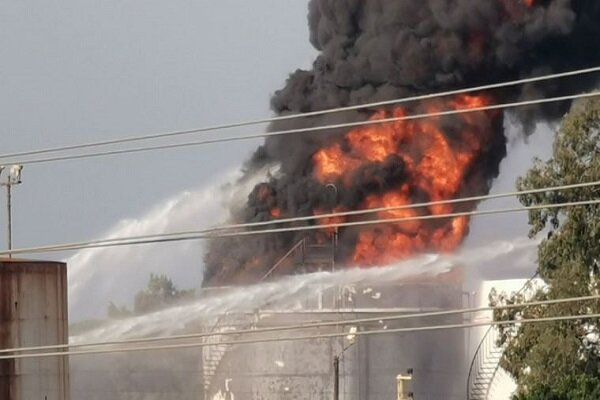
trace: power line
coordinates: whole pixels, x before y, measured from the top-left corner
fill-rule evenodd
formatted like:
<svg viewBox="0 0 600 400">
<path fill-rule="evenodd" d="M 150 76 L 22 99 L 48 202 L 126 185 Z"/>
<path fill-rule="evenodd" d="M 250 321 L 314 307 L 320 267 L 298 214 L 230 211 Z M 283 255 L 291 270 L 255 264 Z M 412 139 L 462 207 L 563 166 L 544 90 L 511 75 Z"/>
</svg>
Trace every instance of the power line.
<svg viewBox="0 0 600 400">
<path fill-rule="evenodd" d="M 211 343 L 200 342 L 152 346 L 128 347 L 88 350 L 50 352 L 9 355 L 0 356 L 0 360 L 7 359 L 19 359 L 34 358 L 57 357 L 98 354 L 166 350 L 198 348 L 217 345 L 237 345 L 267 343 L 287 341 L 300 341 L 307 340 L 328 339 L 348 336 L 348 332 L 340 333 L 321 334 L 290 337 L 284 337 L 226 341 L 219 341 Z M 413 333 L 417 332 L 472 328 L 484 326 L 500 326 L 516 324 L 524 324 L 548 322 L 569 321 L 583 319 L 595 319 L 600 318 L 600 314 L 584 314 L 580 315 L 573 315 L 525 319 L 519 319 L 500 321 L 491 321 L 487 322 L 437 325 L 420 327 L 385 329 L 352 332 L 353 336 L 364 336 L 399 333 Z"/>
<path fill-rule="evenodd" d="M 600 181 L 593 181 L 581 183 L 548 187 L 518 191 L 460 198 L 394 206 L 331 213 L 301 217 L 273 219 L 273 220 L 248 223 L 224 225 L 201 230 L 173 232 L 169 233 L 142 235 L 118 238 L 103 239 L 79 242 L 69 244 L 69 247 L 75 245 L 80 246 L 105 244 L 123 241 L 149 239 L 172 237 L 186 235 L 205 234 L 227 230 L 258 227 L 290 223 L 303 222 L 334 218 L 369 214 L 390 211 L 445 205 L 496 199 L 517 196 L 541 193 L 551 191 L 569 190 L 573 189 L 591 187 L 600 185 Z M 55 247 L 60 245 L 49 246 Z"/>
<path fill-rule="evenodd" d="M 42 350 L 110 346 L 125 344 L 143 343 L 195 339 L 216 336 L 224 336 L 250 334 L 271 333 L 280 331 L 343 326 L 348 325 L 355 325 L 386 321 L 396 321 L 408 319 L 437 317 L 490 311 L 515 309 L 548 305 L 553 305 L 594 300 L 600 299 L 600 295 L 585 296 L 527 302 L 520 304 L 512 304 L 474 308 L 406 314 L 402 314 L 380 317 L 366 318 L 332 321 L 313 321 L 301 324 L 284 325 L 266 328 L 248 329 L 233 331 L 201 333 L 143 338 L 100 342 L 65 344 L 42 346 L 0 349 L 0 354 L 8 353 L 38 351 Z"/>
<path fill-rule="evenodd" d="M 326 229 L 330 228 L 351 227 L 405 222 L 419 220 L 428 220 L 501 214 L 544 209 L 553 209 L 557 208 L 583 206 L 600 204 L 600 200 L 579 201 L 520 207 L 489 210 L 457 212 L 443 214 L 425 215 L 420 216 L 357 221 L 316 225 L 248 231 L 207 233 L 203 231 L 184 233 L 174 237 L 157 235 L 155 239 L 140 240 L 118 239 L 108 239 L 101 242 L 95 241 L 63 244 L 16 249 L 9 251 L 0 251 L 0 256 L 11 254 L 39 253 L 98 248 L 135 245 L 157 243 L 163 243 L 195 240 L 250 236 L 265 234 L 283 233 Z"/>
<path fill-rule="evenodd" d="M 28 160 L 6 161 L 23 165 L 92 158 L 152 151 L 159 150 L 171 149 L 247 140 L 270 137 L 304 133 L 335 129 L 348 128 L 387 123 L 470 113 L 513 108 L 593 97 L 600 95 L 600 90 L 594 92 L 540 99 L 515 102 L 468 108 L 410 115 L 406 116 L 354 122 L 284 130 L 246 135 L 170 144 L 104 151 L 98 152 L 33 159 Z"/>
<path fill-rule="evenodd" d="M 208 229 L 201 232 L 216 232 L 224 230 L 247 228 L 297 222 L 301 222 L 327 219 L 331 218 L 352 216 L 400 210 L 455 204 L 470 202 L 477 202 L 502 198 L 541 193 L 551 191 L 557 191 L 591 187 L 600 185 L 600 181 L 589 182 L 533 189 L 518 191 L 467 197 L 452 199 L 401 205 L 331 213 L 322 214 L 302 217 L 284 218 L 273 219 L 273 220 L 248 223 L 224 225 Z M 146 235 L 134 237 L 130 237 L 129 239 L 149 238 L 159 236 L 160 235 Z M 183 232 L 178 233 L 162 234 L 164 236 L 178 235 Z M 199 231 L 192 231 L 191 233 L 196 233 Z M 108 239 L 105 241 L 112 241 Z"/>
<path fill-rule="evenodd" d="M 600 66 L 589 68 L 510 81 L 473 87 L 390 100 L 329 109 L 310 112 L 293 114 L 267 118 L 224 124 L 192 129 L 167 132 L 109 140 L 35 150 L 11 153 L 0 155 L 0 159 L 43 154 L 97 147 L 163 138 L 168 138 L 198 133 L 256 125 L 294 119 L 318 116 L 335 113 L 399 104 L 436 98 L 482 91 L 525 84 L 592 73 L 600 71 Z"/>
</svg>

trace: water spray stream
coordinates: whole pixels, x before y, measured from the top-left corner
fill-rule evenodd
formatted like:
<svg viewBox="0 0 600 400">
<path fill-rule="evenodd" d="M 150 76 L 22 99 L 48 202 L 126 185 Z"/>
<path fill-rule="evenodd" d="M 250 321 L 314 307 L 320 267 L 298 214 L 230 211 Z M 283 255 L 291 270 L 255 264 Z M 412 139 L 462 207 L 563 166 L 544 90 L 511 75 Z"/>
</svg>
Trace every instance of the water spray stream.
<svg viewBox="0 0 600 400">
<path fill-rule="evenodd" d="M 144 287 L 151 273 L 164 273 L 182 286 L 197 287 L 202 283 L 202 257 L 204 249 L 202 242 L 182 242 L 177 243 L 90 249 L 79 251 L 65 261 L 69 264 L 69 284 L 70 314 L 71 321 L 103 317 L 110 300 L 120 304 L 129 304 L 135 293 Z M 228 217 L 228 209 L 244 198 L 248 185 L 255 185 L 255 180 L 251 179 L 238 186 L 223 187 L 222 183 L 237 179 L 238 173 L 229 173 L 217 178 L 215 182 L 197 190 L 182 192 L 159 204 L 140 218 L 123 220 L 116 225 L 104 238 L 112 238 L 196 229 L 200 226 L 215 225 Z"/>
<path fill-rule="evenodd" d="M 193 326 L 211 326 L 220 315 L 227 313 L 253 313 L 259 310 L 300 310 L 302 301 L 317 296 L 319 292 L 338 287 L 357 285 L 374 285 L 397 281 L 418 275 L 431 277 L 448 272 L 452 267 L 461 266 L 465 268 L 504 263 L 513 265 L 517 263 L 527 265 L 532 262 L 535 252 L 535 242 L 525 238 L 518 238 L 511 241 L 496 242 L 476 248 L 463 250 L 453 255 L 444 255 L 428 254 L 400 262 L 393 266 L 363 269 L 357 268 L 339 270 L 335 272 L 323 272 L 285 277 L 277 281 L 241 287 L 232 287 L 220 294 L 201 298 L 191 303 L 140 316 L 112 321 L 101 327 L 71 338 L 72 343 L 94 342 L 178 334 Z"/>
</svg>

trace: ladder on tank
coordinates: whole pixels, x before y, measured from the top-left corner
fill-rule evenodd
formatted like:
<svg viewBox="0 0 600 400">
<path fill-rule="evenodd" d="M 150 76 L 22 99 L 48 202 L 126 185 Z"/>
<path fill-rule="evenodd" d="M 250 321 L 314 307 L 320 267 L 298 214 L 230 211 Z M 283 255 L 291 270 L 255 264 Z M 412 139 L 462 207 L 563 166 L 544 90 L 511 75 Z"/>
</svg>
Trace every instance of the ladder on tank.
<svg viewBox="0 0 600 400">
<path fill-rule="evenodd" d="M 305 238 L 296 243 L 281 259 L 277 261 L 263 277 L 260 282 L 266 281 L 269 277 L 274 276 L 280 266 L 287 262 L 293 265 L 295 271 L 305 272 L 330 271 L 335 271 L 335 253 L 337 246 L 337 234 L 333 233 L 328 240 L 317 240 Z M 257 321 L 239 320 L 240 316 L 224 314 L 216 320 L 213 326 L 206 331 L 211 335 L 204 338 L 205 344 L 202 351 L 203 362 L 202 366 L 204 393 L 207 399 L 211 391 L 214 377 L 217 373 L 222 360 L 231 346 L 221 342 L 233 339 L 232 334 L 241 327 L 243 329 L 250 329 L 255 326 Z"/>
<path fill-rule="evenodd" d="M 202 372 L 204 395 L 204 399 L 208 400 L 213 386 L 213 379 L 217 374 L 221 362 L 232 345 L 223 342 L 231 341 L 236 339 L 235 331 L 240 330 L 254 329 L 256 322 L 254 316 L 250 316 L 231 314 L 223 314 L 214 322 L 216 323 L 205 332 L 210 335 L 203 338 L 204 345 L 202 348 Z"/>
<path fill-rule="evenodd" d="M 336 271 L 336 265 L 335 263 L 338 240 L 337 231 L 331 234 L 329 238 L 320 240 L 307 237 L 300 240 L 270 268 L 266 274 L 261 278 L 259 282 L 263 282 L 275 275 L 280 267 L 285 264 L 292 264 L 294 272 L 305 273 L 325 271 Z"/>
</svg>

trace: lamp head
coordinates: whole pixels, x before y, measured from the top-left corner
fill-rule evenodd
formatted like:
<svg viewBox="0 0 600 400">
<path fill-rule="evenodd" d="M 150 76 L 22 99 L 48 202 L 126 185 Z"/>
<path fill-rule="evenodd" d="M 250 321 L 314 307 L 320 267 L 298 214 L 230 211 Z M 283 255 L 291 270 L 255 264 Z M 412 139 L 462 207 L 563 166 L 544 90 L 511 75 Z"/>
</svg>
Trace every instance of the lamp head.
<svg viewBox="0 0 600 400">
<path fill-rule="evenodd" d="M 21 183 L 21 179 L 23 166 L 21 165 L 12 165 L 10 169 L 10 177 L 11 183 L 15 184 L 19 184 Z"/>
<path fill-rule="evenodd" d="M 356 340 L 356 336 L 357 328 L 356 326 L 351 326 L 349 330 L 349 332 L 346 338 L 350 344 L 354 344 Z"/>
</svg>

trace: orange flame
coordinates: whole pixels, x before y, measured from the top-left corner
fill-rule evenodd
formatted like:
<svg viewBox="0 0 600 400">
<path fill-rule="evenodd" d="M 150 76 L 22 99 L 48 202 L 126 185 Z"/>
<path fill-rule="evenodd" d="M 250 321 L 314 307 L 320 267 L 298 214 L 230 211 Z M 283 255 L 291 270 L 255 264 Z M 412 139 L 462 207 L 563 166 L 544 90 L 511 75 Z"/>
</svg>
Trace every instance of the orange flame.
<svg viewBox="0 0 600 400">
<path fill-rule="evenodd" d="M 383 193 L 369 195 L 360 206 L 364 209 L 394 207 L 404 208 L 376 213 L 374 219 L 393 219 L 426 215 L 439 215 L 457 211 L 454 205 L 433 205 L 426 208 L 407 207 L 414 203 L 415 198 L 437 201 L 454 198 L 458 195 L 474 161 L 486 145 L 492 132 L 480 132 L 482 118 L 489 119 L 490 112 L 474 111 L 460 115 L 461 131 L 449 134 L 441 129 L 442 117 L 414 120 L 407 120 L 371 125 L 351 130 L 345 135 L 343 144 L 337 143 L 317 151 L 313 156 L 313 175 L 322 185 L 339 179 L 346 188 L 352 185 L 354 172 L 367 163 L 382 162 L 391 156 L 400 157 L 404 164 L 407 180 L 399 187 L 392 188 Z M 386 264 L 425 250 L 450 251 L 460 245 L 468 231 L 468 217 L 456 217 L 433 221 L 414 220 L 370 227 L 359 232 L 352 260 L 359 265 Z M 425 104 L 425 112 L 435 112 L 445 110 L 472 109 L 490 104 L 490 99 L 484 96 L 462 95 L 444 103 L 435 100 Z M 371 120 L 406 116 L 407 111 L 399 106 L 391 111 L 380 110 L 372 116 Z"/>
<path fill-rule="evenodd" d="M 325 225 L 338 224 L 346 222 L 346 218 L 343 216 L 333 216 L 329 217 L 324 217 L 319 219 L 318 222 L 321 225 Z M 341 213 L 347 211 L 344 207 L 337 207 L 332 210 L 332 213 Z M 323 215 L 328 213 L 320 209 L 315 209 L 313 213 L 316 216 Z M 328 227 L 324 229 L 329 233 L 335 232 L 336 228 L 334 227 Z"/>
</svg>

